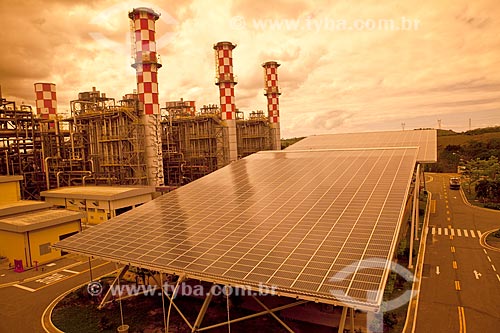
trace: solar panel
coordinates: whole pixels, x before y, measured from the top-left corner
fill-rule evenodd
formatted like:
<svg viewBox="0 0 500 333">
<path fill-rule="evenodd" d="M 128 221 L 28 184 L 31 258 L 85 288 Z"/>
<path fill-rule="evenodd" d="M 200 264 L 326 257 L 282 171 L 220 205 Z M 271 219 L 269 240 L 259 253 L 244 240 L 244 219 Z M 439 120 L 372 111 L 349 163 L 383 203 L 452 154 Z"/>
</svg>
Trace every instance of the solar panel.
<svg viewBox="0 0 500 333">
<path fill-rule="evenodd" d="M 57 243 L 56 248 L 165 272 L 179 274 L 206 281 L 236 285 L 243 285 L 256 289 L 261 285 L 273 286 L 279 294 L 334 304 L 342 302 L 361 309 L 373 310 L 379 307 L 388 272 L 388 262 L 378 268 L 369 263 L 392 258 L 417 155 L 417 147 L 376 149 L 261 152 L 235 162 L 206 176 L 111 220 Z M 354 267 L 351 273 L 339 280 L 333 280 L 347 267 Z"/>
<path fill-rule="evenodd" d="M 437 162 L 437 134 L 436 130 L 411 130 L 407 131 L 395 131 L 339 134 L 331 134 L 310 136 L 288 147 L 286 150 L 328 149 L 339 148 L 358 148 L 381 147 L 419 147 L 419 152 L 417 157 L 417 161 L 423 163 L 433 163 Z"/>
</svg>

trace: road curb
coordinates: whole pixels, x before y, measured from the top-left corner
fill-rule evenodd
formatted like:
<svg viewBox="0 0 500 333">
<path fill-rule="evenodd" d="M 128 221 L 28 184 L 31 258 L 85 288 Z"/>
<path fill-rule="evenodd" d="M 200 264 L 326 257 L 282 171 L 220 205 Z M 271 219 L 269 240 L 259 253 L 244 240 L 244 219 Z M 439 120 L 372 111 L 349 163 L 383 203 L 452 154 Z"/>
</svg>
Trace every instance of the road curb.
<svg viewBox="0 0 500 333">
<path fill-rule="evenodd" d="M 481 246 L 483 246 L 483 247 L 496 252 L 500 252 L 500 248 L 495 247 L 491 245 L 486 242 L 486 238 L 492 233 L 497 231 L 499 229 L 494 229 L 487 231 L 484 233 L 482 235 L 479 241 Z"/>
<path fill-rule="evenodd" d="M 47 307 L 42 314 L 41 319 L 41 324 L 43 329 L 45 333 L 65 333 L 60 330 L 53 324 L 52 319 L 52 313 L 56 305 L 65 297 L 72 292 L 90 283 L 86 282 L 75 287 L 63 293 L 54 299 Z M 94 279 L 96 281 L 103 277 L 118 271 L 116 270 L 109 273 L 104 274 Z"/>
<path fill-rule="evenodd" d="M 461 196 L 464 203 L 466 205 L 472 208 L 484 211 L 491 212 L 500 212 L 499 210 L 491 209 L 477 206 L 470 203 L 464 193 L 462 188 L 460 188 L 459 193 L 460 191 L 460 196 Z"/>
</svg>

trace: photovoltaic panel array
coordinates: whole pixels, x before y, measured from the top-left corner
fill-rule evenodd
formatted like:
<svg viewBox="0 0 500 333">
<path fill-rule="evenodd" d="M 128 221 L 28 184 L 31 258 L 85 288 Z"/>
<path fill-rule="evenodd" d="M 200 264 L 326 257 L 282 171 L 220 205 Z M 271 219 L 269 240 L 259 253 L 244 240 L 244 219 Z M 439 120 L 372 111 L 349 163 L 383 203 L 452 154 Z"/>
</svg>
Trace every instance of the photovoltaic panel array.
<svg viewBox="0 0 500 333">
<path fill-rule="evenodd" d="M 291 151 L 261 152 L 235 162 L 206 176 L 111 220 L 57 243 L 55 248 L 173 274 L 185 274 L 189 277 L 210 282 L 247 286 L 256 289 L 261 285 L 275 287 L 278 294 L 333 304 L 343 303 L 360 309 L 373 310 L 379 308 L 397 238 L 416 160 L 417 147 L 350 150 Z"/>
<path fill-rule="evenodd" d="M 419 147 L 419 152 L 417 157 L 417 161 L 423 163 L 433 163 L 437 162 L 437 133 L 435 129 L 429 130 L 415 130 L 358 133 L 336 134 L 331 134 L 310 136 L 288 147 L 286 150 L 328 149 L 341 148 L 364 148 L 387 147 Z"/>
</svg>

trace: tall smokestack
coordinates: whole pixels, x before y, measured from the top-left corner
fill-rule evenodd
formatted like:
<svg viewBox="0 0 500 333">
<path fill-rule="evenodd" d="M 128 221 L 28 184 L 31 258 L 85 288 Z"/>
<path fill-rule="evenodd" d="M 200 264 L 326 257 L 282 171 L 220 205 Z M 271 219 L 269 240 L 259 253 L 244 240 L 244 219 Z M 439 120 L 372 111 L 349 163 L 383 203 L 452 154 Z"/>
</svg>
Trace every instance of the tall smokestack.
<svg viewBox="0 0 500 333">
<path fill-rule="evenodd" d="M 141 120 L 145 126 L 146 153 L 148 180 L 149 185 L 159 186 L 164 184 L 162 149 L 161 141 L 160 110 L 158 92 L 157 70 L 161 67 L 157 57 L 155 35 L 155 22 L 161 16 L 154 11 L 148 8 L 141 7 L 133 9 L 129 14 L 129 17 L 132 21 L 131 29 L 132 37 L 132 47 L 134 59 L 132 66 L 136 70 L 137 84 L 137 89 L 139 101 L 139 109 L 142 114 Z"/>
<path fill-rule="evenodd" d="M 236 47 L 236 45 L 226 41 L 224 42 L 219 42 L 214 45 L 216 64 L 216 83 L 219 87 L 220 97 L 221 116 L 223 123 L 227 128 L 227 132 L 229 153 L 229 162 L 236 161 L 238 156 L 237 151 L 236 118 L 234 91 L 234 87 L 237 83 L 234 77 L 233 72 L 232 50 Z"/>
<path fill-rule="evenodd" d="M 40 118 L 45 119 L 51 119 L 56 117 L 57 113 L 56 85 L 52 83 L 35 83 L 34 86 L 36 98 L 36 106 L 37 114 Z"/>
<path fill-rule="evenodd" d="M 273 150 L 281 150 L 280 126 L 279 107 L 279 99 L 280 93 L 278 85 L 278 75 L 277 70 L 280 65 L 275 61 L 268 61 L 263 64 L 264 72 L 265 93 L 264 94 L 267 98 L 268 115 L 268 119 L 271 131 L 271 146 Z"/>
</svg>

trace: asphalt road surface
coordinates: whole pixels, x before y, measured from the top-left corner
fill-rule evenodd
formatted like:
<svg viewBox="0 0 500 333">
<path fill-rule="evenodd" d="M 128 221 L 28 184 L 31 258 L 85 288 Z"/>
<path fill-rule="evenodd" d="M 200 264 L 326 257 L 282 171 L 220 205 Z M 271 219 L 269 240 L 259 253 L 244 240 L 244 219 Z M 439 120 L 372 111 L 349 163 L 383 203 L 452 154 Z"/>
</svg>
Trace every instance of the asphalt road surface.
<svg viewBox="0 0 500 333">
<path fill-rule="evenodd" d="M 88 263 L 84 263 L 67 270 L 58 270 L 47 276 L 40 279 L 16 284 L 17 285 L 0 288 L 0 333 L 16 333 L 25 332 L 40 333 L 45 332 L 42 327 L 41 322 L 41 318 L 44 311 L 51 302 L 59 295 L 77 286 L 90 281 L 90 275 L 88 269 Z M 93 267 L 92 272 L 94 277 L 100 276 L 115 270 L 115 265 L 101 261 L 95 260 L 92 265 Z"/>
<path fill-rule="evenodd" d="M 500 332 L 500 252 L 484 248 L 479 241 L 481 235 L 490 230 L 500 228 L 500 212 L 471 207 L 465 204 L 459 190 L 449 190 L 449 178 L 453 175 L 439 174 L 430 174 L 431 181 L 427 183 L 427 188 L 432 194 L 431 210 L 422 280 L 415 333 L 439 332 L 480 333 L 489 333 Z"/>
</svg>

